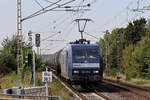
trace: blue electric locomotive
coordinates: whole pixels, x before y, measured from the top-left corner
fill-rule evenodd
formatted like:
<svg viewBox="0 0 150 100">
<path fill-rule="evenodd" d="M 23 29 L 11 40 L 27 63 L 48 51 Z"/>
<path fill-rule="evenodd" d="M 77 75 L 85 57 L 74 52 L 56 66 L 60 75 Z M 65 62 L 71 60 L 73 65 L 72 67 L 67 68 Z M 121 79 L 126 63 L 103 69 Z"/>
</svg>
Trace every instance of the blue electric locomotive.
<svg viewBox="0 0 150 100">
<path fill-rule="evenodd" d="M 53 65 L 59 75 L 60 75 L 66 79 L 71 81 L 72 82 L 76 83 L 89 82 L 93 82 L 100 81 L 103 77 L 103 69 L 102 54 L 102 50 L 99 45 L 95 44 L 69 44 L 68 46 L 56 53 L 50 56 L 49 59 L 50 64 Z"/>
</svg>

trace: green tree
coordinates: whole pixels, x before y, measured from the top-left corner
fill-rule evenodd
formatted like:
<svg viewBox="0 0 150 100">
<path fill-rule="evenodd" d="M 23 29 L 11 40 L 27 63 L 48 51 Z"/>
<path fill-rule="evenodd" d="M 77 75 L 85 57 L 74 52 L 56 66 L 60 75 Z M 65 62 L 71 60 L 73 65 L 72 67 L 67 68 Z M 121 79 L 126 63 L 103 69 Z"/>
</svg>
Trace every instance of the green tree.
<svg viewBox="0 0 150 100">
<path fill-rule="evenodd" d="M 126 75 L 126 79 L 130 79 L 135 77 L 144 78 L 150 78 L 150 39 L 150 19 L 147 24 L 147 22 L 144 17 L 129 23 L 126 28 L 117 28 L 113 30 L 109 36 L 110 40 L 110 68 L 111 66 L 110 72 L 111 70 L 113 74 L 111 75 L 116 75 L 115 73 L 119 71 L 118 69 L 120 69 L 121 72 Z M 105 52 L 106 48 L 105 47 L 106 35 L 104 35 L 104 39 L 102 39 L 97 43 L 102 47 L 103 51 L 104 52 Z M 119 48 L 117 48 L 117 44 L 116 39 L 117 34 L 119 34 L 120 38 Z M 118 56 L 117 58 L 118 55 L 120 59 L 120 63 L 118 65 L 117 62 Z M 119 54 L 118 54 L 117 50 L 119 49 Z M 104 53 L 104 57 L 106 57 L 105 54 L 106 53 Z"/>
<path fill-rule="evenodd" d="M 16 38 L 14 35 L 10 40 L 7 36 L 7 38 L 3 40 L 2 45 L 3 47 L 1 51 L 0 52 L 0 73 L 1 75 L 5 75 L 7 73 L 11 72 L 12 70 L 16 70 L 17 69 L 17 65 L 16 61 L 17 51 Z"/>
<path fill-rule="evenodd" d="M 138 43 L 133 53 L 133 58 L 134 56 L 133 60 L 134 59 L 133 63 L 134 65 L 132 66 L 136 67 L 136 69 L 138 73 L 138 77 L 145 78 L 150 78 L 150 39 L 147 39 L 147 37 L 143 37 L 141 41 L 139 42 Z"/>
<path fill-rule="evenodd" d="M 125 31 L 125 37 L 126 43 L 127 45 L 131 44 L 131 43 L 135 45 L 137 42 L 141 40 L 142 36 L 145 36 L 146 31 L 146 27 L 145 29 L 146 22 L 145 18 L 141 18 L 141 19 L 133 21 L 134 22 L 130 22 Z"/>
<path fill-rule="evenodd" d="M 134 62 L 133 57 L 133 45 L 132 44 L 130 45 L 123 50 L 122 61 L 121 59 L 122 72 L 125 73 L 127 80 L 131 79 L 132 77 L 136 77 L 137 75 L 136 69 L 133 65 L 133 60 Z"/>
<path fill-rule="evenodd" d="M 99 42 L 96 43 L 99 44 L 102 49 L 103 53 L 103 64 L 105 67 L 105 55 L 106 51 L 105 40 L 101 38 Z"/>
<path fill-rule="evenodd" d="M 148 19 L 148 21 L 146 25 L 146 29 L 147 29 L 146 33 L 146 37 L 149 38 L 150 38 L 150 19 Z"/>
</svg>

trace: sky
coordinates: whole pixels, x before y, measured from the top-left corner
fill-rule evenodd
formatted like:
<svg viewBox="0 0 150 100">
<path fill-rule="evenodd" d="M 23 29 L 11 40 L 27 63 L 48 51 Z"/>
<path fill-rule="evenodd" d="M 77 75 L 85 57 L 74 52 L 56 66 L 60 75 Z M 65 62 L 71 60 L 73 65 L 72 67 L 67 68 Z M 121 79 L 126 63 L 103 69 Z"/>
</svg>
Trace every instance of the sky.
<svg viewBox="0 0 150 100">
<path fill-rule="evenodd" d="M 75 0 L 75 1 L 67 5 L 70 6 L 78 6 L 85 5 L 89 3 L 92 5 L 90 7 L 86 7 L 83 9 L 91 9 L 88 11 L 73 12 L 61 11 L 51 11 L 33 18 L 23 21 L 23 35 L 26 42 L 28 39 L 28 33 L 30 29 L 33 33 L 33 44 L 34 42 L 35 34 L 40 33 L 41 35 L 41 53 L 44 54 L 50 54 L 55 52 L 59 50 L 65 46 L 67 44 L 72 41 L 74 41 L 80 38 L 80 33 L 78 32 L 78 28 L 77 23 L 73 20 L 80 18 L 87 18 L 92 20 L 87 23 L 85 30 L 84 36 L 87 40 L 91 40 L 92 44 L 99 40 L 99 38 L 103 38 L 104 33 L 107 29 L 111 32 L 114 28 L 126 27 L 127 23 L 131 21 L 137 19 L 141 17 L 146 17 L 144 18 L 149 19 L 150 11 L 138 12 L 134 12 L 133 9 L 140 8 L 142 8 L 150 5 L 150 1 L 148 0 L 139 0 L 139 6 L 137 0 Z M 17 0 L 0 0 L 0 13 L 1 11 L 0 18 L 0 44 L 3 40 L 3 39 L 7 37 L 11 38 L 12 36 L 13 35 L 17 33 Z M 46 0 L 22 0 L 22 17 L 24 18 L 41 9 L 41 6 L 44 7 L 50 4 L 49 2 L 46 2 Z M 94 38 L 86 34 L 86 33 L 90 34 L 96 37 L 97 38 Z M 70 0 L 63 0 L 59 3 L 63 3 L 68 1 Z M 48 0 L 51 2 L 55 2 L 57 0 Z M 37 1 L 40 3 L 40 7 L 36 2 Z M 51 35 L 55 35 L 52 38 Z M 35 46 L 34 49 L 36 50 Z"/>
</svg>

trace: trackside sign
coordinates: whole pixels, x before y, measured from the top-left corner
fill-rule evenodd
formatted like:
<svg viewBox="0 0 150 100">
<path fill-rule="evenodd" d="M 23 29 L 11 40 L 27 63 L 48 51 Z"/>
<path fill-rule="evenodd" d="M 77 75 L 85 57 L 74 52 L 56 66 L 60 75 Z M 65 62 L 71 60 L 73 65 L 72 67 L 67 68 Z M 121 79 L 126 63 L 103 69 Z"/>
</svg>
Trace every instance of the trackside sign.
<svg viewBox="0 0 150 100">
<path fill-rule="evenodd" d="M 46 71 L 42 72 L 42 82 L 52 82 L 52 72 L 50 71 Z"/>
</svg>

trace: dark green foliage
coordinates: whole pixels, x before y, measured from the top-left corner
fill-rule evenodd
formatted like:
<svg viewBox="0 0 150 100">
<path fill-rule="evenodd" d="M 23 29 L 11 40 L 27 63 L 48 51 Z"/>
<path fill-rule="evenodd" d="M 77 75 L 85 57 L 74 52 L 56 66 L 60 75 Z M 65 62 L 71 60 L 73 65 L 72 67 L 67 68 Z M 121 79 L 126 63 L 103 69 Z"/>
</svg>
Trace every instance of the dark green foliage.
<svg viewBox="0 0 150 100">
<path fill-rule="evenodd" d="M 43 84 L 41 77 L 40 79 L 39 77 L 36 81 L 36 86 L 42 86 Z"/>
<path fill-rule="evenodd" d="M 4 41 L 2 43 L 3 48 L 0 52 L 0 73 L 1 75 L 5 75 L 6 73 L 10 73 L 12 71 L 17 69 L 17 65 L 16 60 L 17 54 L 16 50 L 17 52 L 16 47 L 17 49 L 16 45 L 17 47 L 16 42 L 16 37 L 14 36 L 9 40 L 8 38 L 4 39 Z"/>
<path fill-rule="evenodd" d="M 132 22 L 130 22 L 125 31 L 125 38 L 124 36 L 127 45 L 131 44 L 135 44 L 134 45 L 139 41 L 140 41 L 142 36 L 145 36 L 146 31 L 145 27 L 146 23 L 146 20 L 143 18 L 139 19 L 141 20 L 136 20 Z"/>
<path fill-rule="evenodd" d="M 42 57 L 41 56 L 37 56 L 36 54 L 36 70 L 39 71 L 43 71 L 45 69 L 42 62 Z"/>
<path fill-rule="evenodd" d="M 114 30 L 113 30 L 110 36 L 110 56 L 111 54 L 110 59 L 110 64 L 111 68 L 116 68 L 117 66 L 117 55 L 116 57 L 117 53 L 116 42 L 116 34 L 118 30 L 118 29 Z"/>
<path fill-rule="evenodd" d="M 18 37 L 14 36 L 13 37 L 9 39 L 7 36 L 7 38 L 3 40 L 2 44 L 2 48 L 0 52 L 0 75 L 4 75 L 11 72 L 12 71 L 16 71 L 17 73 L 17 38 Z M 28 48 L 30 47 L 24 42 L 23 47 L 23 64 L 24 62 L 23 67 L 22 74 L 26 69 L 30 69 L 28 68 L 29 66 L 25 63 L 27 59 L 26 60 L 26 55 L 27 57 L 28 53 L 32 54 L 32 50 Z"/>
<path fill-rule="evenodd" d="M 114 78 L 116 76 L 118 71 L 117 70 L 116 68 L 111 68 L 109 75 L 113 76 Z"/>
<path fill-rule="evenodd" d="M 1 51 L 8 51 L 8 53 L 12 54 L 12 57 L 13 55 L 16 59 L 17 55 L 17 40 L 16 36 L 13 36 L 10 40 L 8 37 L 5 39 L 3 41 L 1 45 L 3 46 L 3 50 Z"/>
<path fill-rule="evenodd" d="M 136 65 L 137 70 L 139 73 L 139 77 L 146 78 L 150 78 L 150 38 L 147 38 L 146 37 L 142 38 L 142 39 L 137 45 L 133 53 L 133 58 Z"/>
<path fill-rule="evenodd" d="M 148 39 L 145 37 L 143 38 L 142 39 L 142 40 L 138 42 L 133 52 L 133 45 L 129 45 L 124 51 L 122 59 L 122 65 L 124 69 L 124 72 L 127 73 L 128 77 L 130 76 L 132 78 L 137 77 L 142 78 L 146 78 L 144 79 L 150 78 L 150 51 L 149 53 L 150 49 L 150 39 Z"/>
<path fill-rule="evenodd" d="M 115 76 L 117 72 L 121 72 L 122 74 L 126 75 L 126 80 L 130 80 L 132 78 L 136 78 L 134 77 L 148 79 L 150 78 L 150 19 L 148 22 L 143 18 L 134 21 L 129 23 L 126 28 L 120 28 L 114 29 L 111 33 L 109 37 L 110 41 L 110 75 Z M 120 62 L 121 63 L 117 64 L 117 49 L 116 38 L 117 32 L 120 36 L 119 53 Z M 105 34 L 104 39 L 102 39 L 97 43 L 102 47 L 104 54 L 104 58 L 105 56 L 105 46 L 106 36 Z"/>
<path fill-rule="evenodd" d="M 13 55 L 7 52 L 0 52 L 3 54 L 0 54 L 0 73 L 4 75 L 7 73 L 11 72 L 12 70 L 16 70 L 17 69 L 16 64 L 17 66 L 16 61 L 16 60 Z"/>
<path fill-rule="evenodd" d="M 104 39 L 100 39 L 100 41 L 96 43 L 100 45 L 103 51 L 103 64 L 105 67 L 105 58 L 106 48 Z M 46 62 L 47 64 L 49 63 L 47 62 Z"/>
</svg>

